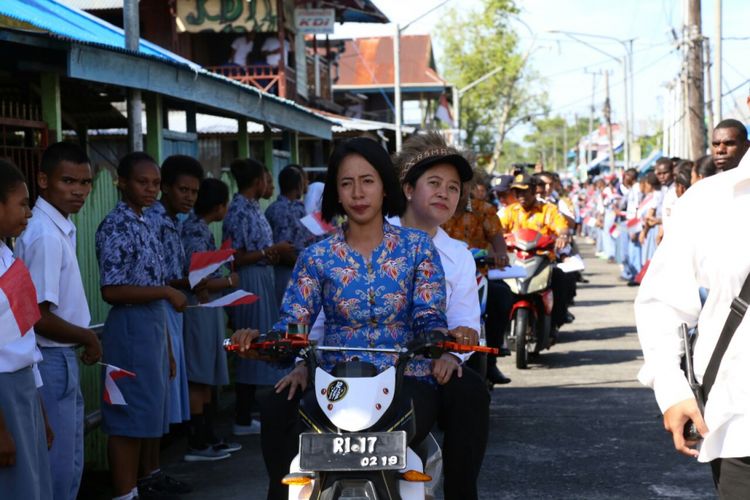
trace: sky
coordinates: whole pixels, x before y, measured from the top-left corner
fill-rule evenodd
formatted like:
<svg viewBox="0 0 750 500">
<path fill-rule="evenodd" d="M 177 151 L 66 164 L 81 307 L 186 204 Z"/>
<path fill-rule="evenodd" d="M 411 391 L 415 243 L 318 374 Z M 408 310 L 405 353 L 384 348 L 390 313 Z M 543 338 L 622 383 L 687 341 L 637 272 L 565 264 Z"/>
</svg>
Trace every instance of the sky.
<svg viewBox="0 0 750 500">
<path fill-rule="evenodd" d="M 679 75 L 680 55 L 673 42 L 672 28 L 679 34 L 683 20 L 683 0 L 621 0 L 617 2 L 598 0 L 516 0 L 520 8 L 519 21 L 512 22 L 521 39 L 522 51 L 526 51 L 533 41 L 530 63 L 542 78 L 541 87 L 548 92 L 552 115 L 559 114 L 572 122 L 575 116 L 588 116 L 592 99 L 592 73 L 610 70 L 610 87 L 614 121 L 622 120 L 624 92 L 622 78 L 622 65 L 611 58 L 561 34 L 549 33 L 554 30 L 610 36 L 622 40 L 633 39 L 633 53 L 635 134 L 652 133 L 661 122 L 665 84 Z M 750 78 L 750 67 L 741 62 L 750 47 L 750 38 L 745 30 L 750 16 L 750 0 L 723 0 L 723 92 L 740 87 L 722 100 L 724 117 L 736 117 L 750 123 L 750 115 L 745 104 L 750 83 L 741 85 Z M 482 0 L 450 0 L 447 4 L 413 23 L 403 32 L 407 34 L 431 34 L 438 66 L 442 56 L 435 27 L 452 6 L 464 11 L 481 8 Z M 394 22 L 405 25 L 440 4 L 441 0 L 374 0 L 375 4 Z M 348 23 L 336 25 L 334 37 L 393 36 L 394 25 Z M 702 35 L 709 37 L 713 52 L 715 37 L 715 0 L 702 0 Z M 580 37 L 615 58 L 623 57 L 625 50 L 619 42 L 584 37 Z M 600 116 L 604 96 L 603 77 L 596 77 L 595 107 Z M 510 138 L 519 141 L 525 131 L 517 130 Z"/>
</svg>

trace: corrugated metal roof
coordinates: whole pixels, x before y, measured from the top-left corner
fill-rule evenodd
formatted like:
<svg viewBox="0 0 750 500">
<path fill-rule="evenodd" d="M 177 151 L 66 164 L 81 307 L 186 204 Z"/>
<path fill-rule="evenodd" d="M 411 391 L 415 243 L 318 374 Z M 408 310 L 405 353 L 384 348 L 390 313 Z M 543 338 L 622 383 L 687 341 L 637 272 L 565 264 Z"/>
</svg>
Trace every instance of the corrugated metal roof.
<svg viewBox="0 0 750 500">
<path fill-rule="evenodd" d="M 71 7 L 83 10 L 94 10 L 117 9 L 123 9 L 124 0 L 58 0 L 62 3 Z"/>
<path fill-rule="evenodd" d="M 334 86 L 335 89 L 346 89 L 392 87 L 394 82 L 393 53 L 393 37 L 372 37 L 346 40 L 345 49 L 339 60 L 339 79 Z M 437 73 L 434 67 L 430 35 L 401 35 L 401 86 L 440 87 L 448 84 Z"/>
<path fill-rule="evenodd" d="M 119 49 L 125 50 L 125 35 L 123 30 L 79 9 L 73 8 L 53 0 L 3 0 L 0 4 L 0 16 L 5 16 L 31 25 L 42 31 L 58 36 L 81 42 L 107 46 Z M 157 45 L 142 39 L 139 48 L 139 53 L 195 67 L 200 67 L 192 62 Z"/>
</svg>

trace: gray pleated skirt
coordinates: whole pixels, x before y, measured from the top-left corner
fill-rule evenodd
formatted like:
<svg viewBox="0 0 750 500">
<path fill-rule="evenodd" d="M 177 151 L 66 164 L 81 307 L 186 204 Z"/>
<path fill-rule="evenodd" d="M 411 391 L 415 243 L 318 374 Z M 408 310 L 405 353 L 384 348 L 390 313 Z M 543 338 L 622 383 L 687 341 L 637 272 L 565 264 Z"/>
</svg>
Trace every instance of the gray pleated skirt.
<svg viewBox="0 0 750 500">
<path fill-rule="evenodd" d="M 226 336 L 226 326 L 225 313 L 222 308 L 188 308 L 184 314 L 184 342 L 187 377 L 190 382 L 216 386 L 229 384 L 227 361 L 227 356 L 222 344 Z M 198 303 L 197 299 L 194 294 L 189 294 L 189 303 L 193 305 Z M 210 297 L 212 301 L 219 296 Z"/>
</svg>

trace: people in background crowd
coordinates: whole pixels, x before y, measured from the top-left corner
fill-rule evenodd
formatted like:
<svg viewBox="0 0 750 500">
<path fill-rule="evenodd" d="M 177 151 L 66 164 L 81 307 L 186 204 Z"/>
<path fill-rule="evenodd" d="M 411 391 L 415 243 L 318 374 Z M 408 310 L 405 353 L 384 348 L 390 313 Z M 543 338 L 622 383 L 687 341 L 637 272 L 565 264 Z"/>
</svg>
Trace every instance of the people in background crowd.
<svg viewBox="0 0 750 500">
<path fill-rule="evenodd" d="M 733 119 L 727 119 L 722 121 L 713 129 L 711 140 L 711 151 L 714 162 L 719 171 L 726 171 L 735 168 L 743 157 L 750 146 L 746 127 L 740 121 Z"/>
</svg>

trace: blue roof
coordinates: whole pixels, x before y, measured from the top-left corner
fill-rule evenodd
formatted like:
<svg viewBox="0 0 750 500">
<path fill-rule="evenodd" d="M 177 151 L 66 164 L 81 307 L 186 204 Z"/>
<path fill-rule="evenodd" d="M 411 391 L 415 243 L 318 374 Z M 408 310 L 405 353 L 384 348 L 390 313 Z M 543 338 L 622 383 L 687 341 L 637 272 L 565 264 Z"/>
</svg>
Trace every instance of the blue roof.
<svg viewBox="0 0 750 500">
<path fill-rule="evenodd" d="M 125 35 L 123 30 L 84 11 L 66 6 L 54 0 L 1 0 L 0 5 L 0 16 L 5 16 L 31 25 L 41 30 L 57 36 L 81 42 L 105 46 L 125 50 Z M 196 67 L 196 64 L 148 41 L 141 39 L 138 53 Z"/>
</svg>

